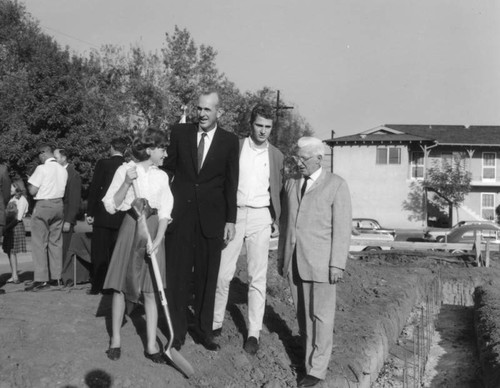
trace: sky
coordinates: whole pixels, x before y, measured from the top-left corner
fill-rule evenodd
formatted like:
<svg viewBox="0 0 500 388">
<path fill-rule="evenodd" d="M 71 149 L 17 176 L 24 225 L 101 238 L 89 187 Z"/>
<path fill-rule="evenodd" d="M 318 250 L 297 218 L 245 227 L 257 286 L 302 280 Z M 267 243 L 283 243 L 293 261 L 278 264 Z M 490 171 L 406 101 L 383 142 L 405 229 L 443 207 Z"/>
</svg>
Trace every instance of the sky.
<svg viewBox="0 0 500 388">
<path fill-rule="evenodd" d="M 350 135 L 386 124 L 500 125 L 500 0 L 284 0 L 215 0 L 211 2 L 199 0 L 21 0 L 30 14 L 39 21 L 42 31 L 52 36 L 62 45 L 82 54 L 106 44 L 116 44 L 126 48 L 139 44 L 147 50 L 160 50 L 165 44 L 165 33 L 173 33 L 175 25 L 188 30 L 197 45 L 211 45 L 218 53 L 216 61 L 218 68 L 242 91 L 256 91 L 266 86 L 280 91 L 282 99 L 311 124 L 316 136 L 326 140 L 335 130 L 335 137 Z"/>
</svg>

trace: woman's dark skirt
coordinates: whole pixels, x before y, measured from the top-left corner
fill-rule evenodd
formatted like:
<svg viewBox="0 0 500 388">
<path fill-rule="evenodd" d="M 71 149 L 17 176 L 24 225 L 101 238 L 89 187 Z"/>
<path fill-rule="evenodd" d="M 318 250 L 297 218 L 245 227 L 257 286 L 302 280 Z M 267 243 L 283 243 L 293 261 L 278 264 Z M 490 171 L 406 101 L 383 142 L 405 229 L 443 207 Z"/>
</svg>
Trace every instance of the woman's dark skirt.
<svg viewBox="0 0 500 388">
<path fill-rule="evenodd" d="M 23 222 L 18 222 L 13 228 L 6 232 L 3 239 L 2 248 L 6 254 L 16 253 L 22 253 L 27 252 L 26 245 L 26 234 Z"/>
<path fill-rule="evenodd" d="M 114 249 L 104 284 L 104 289 L 111 289 L 123 292 L 126 299 L 132 302 L 137 302 L 141 292 L 151 293 L 157 291 L 156 284 L 153 278 L 154 275 L 150 259 L 146 252 L 146 239 L 140 238 L 137 232 L 137 222 L 128 212 L 124 218 L 118 234 L 117 242 Z M 156 252 L 156 256 L 162 280 L 163 285 L 165 285 L 165 244 L 161 243 Z M 154 240 L 158 227 L 158 217 L 156 214 L 150 216 L 147 220 L 148 229 L 152 239 Z"/>
</svg>

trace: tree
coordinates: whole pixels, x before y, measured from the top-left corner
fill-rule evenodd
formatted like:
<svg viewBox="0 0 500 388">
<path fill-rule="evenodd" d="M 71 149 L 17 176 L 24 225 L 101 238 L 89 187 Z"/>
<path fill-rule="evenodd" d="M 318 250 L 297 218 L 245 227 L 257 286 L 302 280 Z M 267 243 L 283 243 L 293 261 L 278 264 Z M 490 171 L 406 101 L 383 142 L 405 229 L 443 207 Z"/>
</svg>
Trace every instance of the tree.
<svg viewBox="0 0 500 388">
<path fill-rule="evenodd" d="M 117 46 L 105 45 L 99 50 L 93 50 L 87 58 L 70 54 L 69 48 L 63 49 L 50 37 L 41 32 L 37 22 L 33 20 L 23 5 L 14 0 L 0 0 L 0 134 L 2 138 L 0 153 L 12 173 L 25 177 L 38 163 L 36 147 L 40 141 L 49 142 L 68 151 L 72 156 L 72 161 L 82 176 L 83 198 L 91 179 L 96 161 L 106 155 L 110 138 L 117 136 L 131 135 L 136 131 L 152 126 L 168 130 L 168 125 L 179 121 L 182 105 L 188 105 L 188 121 L 195 121 L 197 96 L 205 89 L 214 89 L 219 92 L 225 112 L 220 120 L 221 127 L 240 135 L 248 133 L 249 112 L 256 102 L 265 101 L 274 104 L 276 92 L 268 88 L 243 95 L 238 89 L 216 66 L 217 51 L 210 46 L 196 44 L 187 30 L 175 27 L 173 34 L 166 34 L 166 44 L 160 54 L 147 52 L 137 45 L 127 50 Z M 279 135 L 275 143 L 286 155 L 290 155 L 292 146 L 301 135 L 312 133 L 308 123 L 297 113 L 284 112 L 280 117 Z"/>
<path fill-rule="evenodd" d="M 427 171 L 426 179 L 422 183 L 425 189 L 433 191 L 438 194 L 441 198 L 442 205 L 447 205 L 449 209 L 450 224 L 453 224 L 453 214 L 452 209 L 455 207 L 458 221 L 458 209 L 471 189 L 471 173 L 464 168 L 464 160 L 461 156 L 456 156 L 451 163 L 445 163 L 441 166 L 436 163 Z"/>
</svg>

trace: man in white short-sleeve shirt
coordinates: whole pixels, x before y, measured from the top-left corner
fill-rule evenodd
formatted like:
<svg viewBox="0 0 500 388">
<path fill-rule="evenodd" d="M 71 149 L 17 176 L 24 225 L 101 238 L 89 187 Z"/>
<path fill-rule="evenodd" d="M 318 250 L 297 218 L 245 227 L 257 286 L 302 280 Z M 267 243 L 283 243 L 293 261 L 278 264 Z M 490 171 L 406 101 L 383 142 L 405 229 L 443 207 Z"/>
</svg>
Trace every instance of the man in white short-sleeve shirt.
<svg viewBox="0 0 500 388">
<path fill-rule="evenodd" d="M 24 289 L 28 291 L 37 291 L 45 289 L 52 285 L 61 286 L 62 255 L 63 241 L 62 237 L 63 215 L 63 198 L 68 177 L 66 169 L 59 164 L 54 157 L 52 147 L 47 144 L 42 144 L 38 147 L 40 163 L 28 180 L 28 188 L 36 203 L 31 219 L 32 255 L 35 269 L 34 274 L 34 282 Z"/>
</svg>

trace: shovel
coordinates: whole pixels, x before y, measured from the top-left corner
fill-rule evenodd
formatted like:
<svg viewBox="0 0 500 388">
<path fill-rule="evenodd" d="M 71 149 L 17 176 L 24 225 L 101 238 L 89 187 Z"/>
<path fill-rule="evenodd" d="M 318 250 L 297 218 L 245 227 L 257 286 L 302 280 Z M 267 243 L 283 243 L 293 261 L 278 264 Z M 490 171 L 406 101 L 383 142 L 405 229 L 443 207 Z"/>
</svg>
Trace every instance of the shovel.
<svg viewBox="0 0 500 388">
<path fill-rule="evenodd" d="M 174 332 L 172 323 L 165 294 L 162 280 L 155 252 L 151 252 L 150 256 L 153 270 L 153 277 L 158 288 L 160 301 L 163 308 L 167 323 L 168 328 L 170 335 L 164 352 L 173 366 L 187 378 L 194 374 L 194 370 L 190 363 L 174 348 L 172 348 L 172 345 L 174 337 Z M 132 208 L 136 214 L 139 232 L 142 235 L 147 239 L 147 246 L 152 246 L 152 240 L 146 223 L 145 206 L 134 206 L 133 203 Z M 134 191 L 137 199 L 141 199 L 144 205 L 148 201 L 139 197 L 139 188 L 136 180 L 134 180 L 133 185 Z"/>
</svg>

